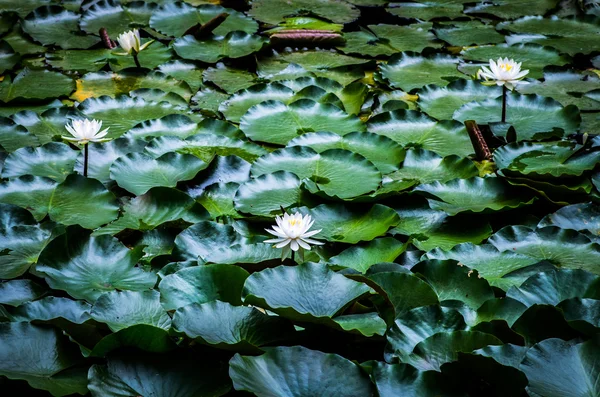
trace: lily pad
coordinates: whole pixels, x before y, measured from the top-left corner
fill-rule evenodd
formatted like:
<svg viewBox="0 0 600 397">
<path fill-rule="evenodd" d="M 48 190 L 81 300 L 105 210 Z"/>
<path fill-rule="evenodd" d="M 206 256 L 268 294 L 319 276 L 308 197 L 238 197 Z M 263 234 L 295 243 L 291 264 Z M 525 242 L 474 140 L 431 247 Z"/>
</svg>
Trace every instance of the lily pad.
<svg viewBox="0 0 600 397">
<path fill-rule="evenodd" d="M 468 179 L 456 179 L 446 183 L 436 182 L 418 186 L 415 191 L 423 192 L 430 196 L 436 197 L 433 199 L 427 199 L 432 209 L 441 210 L 451 215 L 467 211 L 473 212 L 494 211 L 498 211 L 515 208 L 533 203 L 536 199 L 529 194 L 516 190 L 510 191 L 507 184 L 498 178 L 490 177 L 486 178 L 476 177 Z"/>
<path fill-rule="evenodd" d="M 600 212 L 597 206 L 591 203 L 582 203 L 563 207 L 553 213 L 548 215 L 541 220 L 537 227 L 553 226 L 557 226 L 563 229 L 570 229 L 585 233 L 591 238 L 595 238 L 600 232 Z"/>
<path fill-rule="evenodd" d="M 12 47 L 8 43 L 4 41 L 0 41 L 0 73 L 4 73 L 4 72 L 13 68 L 21 58 L 19 54 L 14 51 Z"/>
<path fill-rule="evenodd" d="M 27 147 L 19 149 L 12 153 L 5 159 L 2 171 L 2 177 L 7 178 L 12 178 L 27 175 L 32 175 L 42 177 L 47 177 L 55 180 L 61 182 L 71 173 L 74 167 L 78 152 L 71 149 L 68 145 L 52 142 L 37 148 Z"/>
<path fill-rule="evenodd" d="M 429 183 L 434 181 L 447 182 L 456 178 L 467 179 L 479 175 L 479 171 L 471 160 L 453 155 L 442 157 L 430 151 L 421 149 L 411 149 L 406 152 L 406 157 L 400 169 L 387 175 L 387 176 L 393 180 L 413 179 L 419 181 L 419 183 Z"/>
<path fill-rule="evenodd" d="M 369 267 L 377 263 L 392 262 L 406 250 L 407 245 L 391 237 L 386 237 L 377 239 L 358 245 L 353 246 L 343 251 L 339 254 L 330 258 L 327 262 L 333 265 L 354 269 L 363 273 L 367 271 Z"/>
<path fill-rule="evenodd" d="M 340 313 L 354 301 L 368 294 L 372 291 L 369 287 L 363 284 L 349 279 L 328 269 L 327 265 L 308 262 L 294 267 L 281 266 L 271 269 L 267 269 L 250 275 L 246 280 L 242 294 L 244 303 L 266 308 L 282 316 L 293 320 L 313 322 L 327 322 Z"/>
<path fill-rule="evenodd" d="M 263 351 L 258 347 L 269 344 L 279 341 L 287 334 L 294 332 L 292 324 L 277 316 L 267 315 L 254 308 L 243 306 L 233 306 L 228 303 L 215 301 L 202 304 L 192 304 L 178 309 L 175 313 L 173 320 L 173 325 L 176 330 L 185 334 L 189 337 L 202 343 L 222 349 L 246 352 L 250 353 Z"/>
<path fill-rule="evenodd" d="M 236 305 L 241 305 L 241 295 L 244 282 L 249 275 L 246 271 L 237 266 L 217 264 L 191 267 L 184 269 L 168 275 L 160 282 L 159 287 L 161 294 L 161 303 L 166 310 L 174 310 L 194 303 L 201 304 L 218 300 Z"/>
<path fill-rule="evenodd" d="M 54 239 L 41 254 L 36 267 L 36 272 L 44 276 L 48 284 L 53 288 L 67 291 L 74 298 L 95 301 L 103 292 L 115 290 L 124 290 L 139 291 L 152 288 L 156 281 L 156 275 L 134 266 L 142 254 L 139 250 L 130 250 L 115 238 L 109 236 L 89 237 L 76 229 L 72 230 Z"/>
<path fill-rule="evenodd" d="M 539 260 L 547 260 L 556 265 L 568 269 L 582 269 L 600 275 L 600 246 L 584 235 L 573 230 L 562 229 L 552 226 L 534 229 L 524 226 L 507 226 L 496 233 L 490 238 L 489 242 L 501 251 L 510 251 Z"/>
<path fill-rule="evenodd" d="M 226 58 L 238 58 L 246 56 L 260 50 L 265 45 L 266 40 L 259 36 L 240 31 L 236 31 L 225 34 L 225 36 L 212 36 L 199 40 L 190 34 L 174 41 L 173 47 L 176 53 L 181 57 L 185 59 L 198 60 L 208 63 L 215 63 L 221 59 Z"/>
<path fill-rule="evenodd" d="M 43 70 L 34 70 L 26 68 L 17 74 L 13 81 L 8 75 L 0 82 L 0 101 L 4 102 L 8 102 L 17 98 L 34 99 L 42 99 L 54 97 L 67 96 L 74 90 L 75 86 L 73 79 L 58 72 Z"/>
<path fill-rule="evenodd" d="M 241 185 L 235 194 L 234 205 L 236 210 L 244 213 L 248 213 L 256 215 L 269 216 L 281 213 L 281 207 L 288 207 L 296 204 L 301 200 L 300 182 L 299 178 L 294 174 L 286 171 L 279 171 L 272 174 L 264 174 Z"/>
<path fill-rule="evenodd" d="M 513 19 L 525 15 L 543 15 L 548 11 L 554 8 L 560 2 L 557 0 L 543 0 L 539 1 L 535 0 L 494 0 L 494 3 L 483 3 L 472 6 L 465 9 L 465 14 L 490 14 L 505 19 Z"/>
<path fill-rule="evenodd" d="M 367 126 L 367 131 L 388 137 L 404 146 L 415 147 L 432 151 L 442 156 L 455 155 L 466 157 L 474 152 L 470 139 L 464 125 L 454 121 L 446 121 L 438 122 L 424 114 L 417 111 L 405 110 L 401 109 L 376 115 L 369 120 Z"/>
<path fill-rule="evenodd" d="M 444 23 L 439 27 L 433 29 L 435 36 L 453 46 L 462 46 L 479 45 L 500 43 L 504 42 L 504 36 L 496 31 L 496 27 L 491 24 L 486 24 L 477 20 L 473 20 L 465 22 L 453 21 L 448 23 Z"/>
<path fill-rule="evenodd" d="M 117 159 L 110 168 L 111 178 L 115 180 L 120 186 L 133 193 L 139 195 L 148 192 L 151 188 L 159 186 L 168 187 L 175 187 L 179 181 L 192 179 L 197 173 L 209 165 L 193 155 L 184 155 L 177 153 L 167 153 L 155 159 L 150 155 L 139 153 L 131 153 Z"/>
<path fill-rule="evenodd" d="M 398 364 L 390 365 L 379 362 L 374 366 L 372 376 L 376 386 L 379 397 L 395 397 L 400 390 L 403 394 L 403 397 L 424 397 L 451 396 L 444 388 L 445 379 L 439 373 L 431 371 L 420 371 L 407 364 Z M 401 3 L 405 5 L 411 3 Z"/>
<path fill-rule="evenodd" d="M 405 18 L 409 18 L 425 20 L 430 20 L 438 18 L 458 18 L 463 16 L 463 3 L 467 1 L 447 1 L 441 0 L 428 1 L 418 0 L 418 2 L 396 3 L 390 3 L 386 10 L 393 15 Z"/>
<path fill-rule="evenodd" d="M 347 114 L 334 105 L 318 103 L 308 99 L 301 99 L 288 105 L 278 101 L 267 101 L 253 107 L 240 119 L 240 128 L 250 139 L 284 145 L 297 136 L 307 132 L 328 131 L 341 135 L 356 131 L 364 131 L 365 127 L 358 117 Z"/>
<path fill-rule="evenodd" d="M 247 33 L 255 33 L 258 29 L 258 24 L 253 20 L 247 17 L 243 13 L 230 9 L 224 8 L 218 5 L 212 4 L 204 4 L 193 6 L 185 2 L 167 2 L 153 12 L 150 21 L 150 26 L 160 32 L 169 36 L 176 37 L 182 37 L 186 31 L 197 24 L 203 25 L 221 13 L 228 13 L 228 18 L 213 31 L 217 35 L 224 35 L 233 31 L 243 31 Z"/>
<path fill-rule="evenodd" d="M 122 4 L 118 1 L 106 0 L 100 0 L 91 3 L 83 13 L 81 20 L 81 28 L 88 33 L 97 34 L 101 28 L 106 28 L 109 33 L 115 38 L 121 33 L 136 28 L 147 26 L 151 14 L 157 6 L 153 3 L 137 2 L 127 2 L 127 4 Z"/>
<path fill-rule="evenodd" d="M 252 17 L 262 22 L 274 25 L 284 21 L 285 17 L 291 15 L 301 15 L 307 13 L 307 9 L 310 13 L 324 18 L 332 22 L 341 24 L 352 22 L 358 18 L 360 14 L 359 10 L 351 4 L 337 0 L 332 1 L 316 0 L 294 0 L 290 2 L 285 2 L 278 0 L 259 0 L 252 3 L 252 7 L 249 12 Z"/>
<path fill-rule="evenodd" d="M 533 140 L 556 136 L 562 136 L 577 131 L 581 122 L 581 117 L 577 108 L 572 105 L 564 107 L 558 102 L 552 99 L 534 95 L 509 94 L 507 98 L 506 121 L 515 128 L 518 140 Z M 480 124 L 496 123 L 501 121 L 502 98 L 488 99 L 482 102 L 472 102 L 464 105 L 454 112 L 453 118 L 460 121 L 473 120 Z"/>
<path fill-rule="evenodd" d="M 413 52 L 404 52 L 391 57 L 387 64 L 381 66 L 381 74 L 389 82 L 392 87 L 401 89 L 408 92 L 416 88 L 420 88 L 428 84 L 434 84 L 443 86 L 454 80 L 463 77 L 463 74 L 457 70 L 459 58 L 442 54 L 424 57 L 417 53 Z"/>
<path fill-rule="evenodd" d="M 31 133 L 24 127 L 16 123 L 11 119 L 0 116 L 0 144 L 5 151 L 12 152 L 23 147 L 39 145 L 39 140 L 35 135 Z"/>
<path fill-rule="evenodd" d="M 57 185 L 55 181 L 49 178 L 26 175 L 24 176 L 8 180 L 0 183 L 0 203 L 17 205 L 30 211 L 38 221 L 44 218 L 48 211 L 48 208 L 51 197 Z"/>
<path fill-rule="evenodd" d="M 0 296 L 0 303 L 4 305 L 15 306 L 19 306 L 27 302 L 29 302 L 39 298 L 48 292 L 47 290 L 33 281 L 24 279 L 5 281 L 0 284 L 0 290 L 2 293 Z"/>
</svg>

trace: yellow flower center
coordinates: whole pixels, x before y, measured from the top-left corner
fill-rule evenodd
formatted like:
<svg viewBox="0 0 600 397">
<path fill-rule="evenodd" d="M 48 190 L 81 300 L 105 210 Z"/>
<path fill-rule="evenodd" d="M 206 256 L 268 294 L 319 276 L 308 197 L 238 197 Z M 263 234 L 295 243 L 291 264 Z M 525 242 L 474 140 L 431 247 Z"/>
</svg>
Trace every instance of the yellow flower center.
<svg viewBox="0 0 600 397">
<path fill-rule="evenodd" d="M 290 226 L 295 226 L 296 224 L 300 225 L 302 221 L 300 220 L 294 219 L 290 219 L 289 222 Z"/>
<path fill-rule="evenodd" d="M 511 71 L 513 68 L 513 66 L 508 64 L 502 64 L 501 63 L 500 68 L 503 70 L 507 72 Z"/>
</svg>

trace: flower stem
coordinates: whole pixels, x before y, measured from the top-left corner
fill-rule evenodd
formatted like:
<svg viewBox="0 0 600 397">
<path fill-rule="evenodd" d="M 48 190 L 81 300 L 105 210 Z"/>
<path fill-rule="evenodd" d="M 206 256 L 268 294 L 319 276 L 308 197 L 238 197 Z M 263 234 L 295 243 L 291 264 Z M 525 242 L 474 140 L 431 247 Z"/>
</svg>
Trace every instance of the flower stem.
<svg viewBox="0 0 600 397">
<path fill-rule="evenodd" d="M 136 66 L 137 68 L 141 68 L 141 66 L 139 61 L 137 52 L 135 50 L 131 52 Z"/>
<path fill-rule="evenodd" d="M 84 144 L 84 165 L 83 176 L 86 177 L 87 177 L 88 173 L 88 166 L 89 156 L 88 143 Z"/>
<path fill-rule="evenodd" d="M 291 253 L 291 258 L 292 262 L 295 262 L 295 251 L 292 250 Z"/>
<path fill-rule="evenodd" d="M 502 111 L 501 122 L 504 123 L 506 122 L 506 118 L 507 96 L 507 90 L 508 92 L 506 85 L 503 85 L 502 100 Z"/>
</svg>

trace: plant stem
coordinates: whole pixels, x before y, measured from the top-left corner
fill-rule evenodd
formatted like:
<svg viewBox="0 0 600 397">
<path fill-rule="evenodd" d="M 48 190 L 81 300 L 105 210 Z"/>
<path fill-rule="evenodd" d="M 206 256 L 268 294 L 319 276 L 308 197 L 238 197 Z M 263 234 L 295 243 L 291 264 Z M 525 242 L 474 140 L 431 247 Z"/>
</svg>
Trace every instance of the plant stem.
<svg viewBox="0 0 600 397">
<path fill-rule="evenodd" d="M 134 50 L 133 49 L 132 54 L 136 67 L 139 68 L 141 68 L 140 62 L 139 61 L 137 52 Z"/>
<path fill-rule="evenodd" d="M 291 258 L 292 262 L 295 262 L 295 251 L 292 250 L 291 253 Z"/>
<path fill-rule="evenodd" d="M 88 170 L 89 152 L 88 147 L 88 143 L 84 144 L 84 165 L 83 176 L 87 178 Z"/>
<path fill-rule="evenodd" d="M 502 111 L 501 122 L 504 123 L 506 122 L 506 114 L 507 90 L 508 92 L 506 85 L 503 85 L 502 100 Z"/>
</svg>

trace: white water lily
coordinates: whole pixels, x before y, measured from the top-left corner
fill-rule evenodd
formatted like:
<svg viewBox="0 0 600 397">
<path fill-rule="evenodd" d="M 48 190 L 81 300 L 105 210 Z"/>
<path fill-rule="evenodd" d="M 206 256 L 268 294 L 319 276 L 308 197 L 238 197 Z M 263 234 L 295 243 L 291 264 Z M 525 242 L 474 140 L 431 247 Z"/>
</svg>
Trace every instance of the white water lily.
<svg viewBox="0 0 600 397">
<path fill-rule="evenodd" d="M 276 220 L 277 225 L 273 226 L 273 229 L 264 229 L 278 238 L 263 241 L 266 243 L 274 243 L 276 248 L 283 248 L 283 257 L 285 257 L 290 250 L 295 251 L 299 250 L 302 254 L 302 249 L 311 250 L 311 245 L 321 245 L 325 243 L 309 238 L 320 232 L 323 229 L 308 231 L 314 223 L 310 215 L 303 216 L 299 212 L 292 215 L 285 213 L 282 217 L 277 215 Z"/>
<path fill-rule="evenodd" d="M 138 29 L 134 29 L 134 30 L 123 33 L 118 36 L 117 40 L 119 44 L 126 53 L 125 55 L 131 54 L 133 50 L 133 52 L 138 53 L 144 49 L 155 40 L 151 40 L 142 45 L 140 35 Z"/>
<path fill-rule="evenodd" d="M 101 131 L 103 121 L 83 119 L 75 119 L 77 120 L 72 120 L 70 125 L 68 124 L 64 126 L 72 136 L 62 136 L 63 139 L 84 145 L 90 142 L 104 142 L 111 139 L 104 138 L 107 134 L 109 127 Z"/>
<path fill-rule="evenodd" d="M 497 62 L 491 59 L 489 61 L 489 69 L 484 66 L 477 73 L 477 78 L 484 78 L 485 80 L 484 84 L 493 85 L 504 86 L 512 91 L 517 84 L 530 84 L 527 82 L 522 80 L 529 72 L 529 70 L 521 70 L 522 63 L 516 63 L 513 59 L 503 58 L 505 59 L 499 58 Z"/>
</svg>

